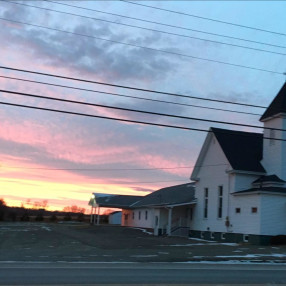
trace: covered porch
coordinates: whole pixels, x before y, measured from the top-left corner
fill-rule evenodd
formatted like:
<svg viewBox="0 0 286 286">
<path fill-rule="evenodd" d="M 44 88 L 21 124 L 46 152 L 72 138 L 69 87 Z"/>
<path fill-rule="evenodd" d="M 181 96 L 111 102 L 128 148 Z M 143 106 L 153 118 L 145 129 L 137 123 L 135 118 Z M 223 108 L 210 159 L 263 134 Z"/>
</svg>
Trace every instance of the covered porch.
<svg viewBox="0 0 286 286">
<path fill-rule="evenodd" d="M 194 201 L 178 204 L 171 204 L 155 208 L 155 216 L 154 231 L 154 235 L 162 235 L 166 234 L 170 236 L 173 235 L 184 236 L 188 236 L 190 228 L 191 228 L 193 219 L 194 209 L 196 204 L 196 200 L 192 200 Z"/>
</svg>

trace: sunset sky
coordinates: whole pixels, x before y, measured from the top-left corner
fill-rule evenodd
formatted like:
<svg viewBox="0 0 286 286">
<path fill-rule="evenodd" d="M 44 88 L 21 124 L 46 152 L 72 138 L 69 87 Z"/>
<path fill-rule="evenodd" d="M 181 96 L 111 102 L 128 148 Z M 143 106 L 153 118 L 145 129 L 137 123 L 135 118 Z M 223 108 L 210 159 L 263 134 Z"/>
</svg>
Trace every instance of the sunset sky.
<svg viewBox="0 0 286 286">
<path fill-rule="evenodd" d="M 2 1 L 0 3 L 0 52 L 1 66 L 23 69 L 102 82 L 201 97 L 268 106 L 285 81 L 283 74 L 286 70 L 286 24 L 285 19 L 286 1 L 136 1 L 141 4 L 162 8 L 161 10 L 122 1 L 12 1 Z M 160 188 L 188 182 L 206 133 L 135 124 L 8 106 L 0 104 L 0 198 L 4 198 L 8 205 L 19 205 L 29 199 L 33 202 L 47 199 L 50 210 L 61 209 L 65 206 L 76 205 L 86 208 L 91 192 L 137 195 L 145 195 Z M 233 113 L 115 96 L 107 93 L 114 93 L 161 100 L 262 114 L 264 109 L 238 106 L 184 98 L 89 83 L 85 83 L 7 70 L 0 68 L 0 76 L 12 77 L 107 92 L 102 94 L 22 81 L 0 77 L 1 90 L 6 90 L 149 111 L 247 124 L 258 125 L 259 115 Z M 262 132 L 262 130 L 214 123 L 164 117 L 32 98 L 0 91 L 0 101 L 68 111 L 204 129 L 215 127 Z M 134 45 L 265 70 L 279 72 L 273 73 L 211 62 L 138 47 Z M 260 44 L 187 30 L 192 29 L 264 43 Z M 256 30 L 186 15 L 194 15 L 257 28 Z M 170 33 L 254 48 L 249 49 L 174 35 Z M 115 14 L 186 28 L 181 29 L 118 16 Z M 133 25 L 168 32 L 169 34 L 146 30 L 119 24 Z M 187 14 L 172 13 L 162 9 L 182 12 Z M 117 42 L 127 43 L 134 46 L 123 45 Z M 59 29 L 75 33 L 64 33 Z M 265 32 L 258 29 L 271 31 L 276 33 Z M 38 26 L 53 28 L 45 29 Z"/>
</svg>

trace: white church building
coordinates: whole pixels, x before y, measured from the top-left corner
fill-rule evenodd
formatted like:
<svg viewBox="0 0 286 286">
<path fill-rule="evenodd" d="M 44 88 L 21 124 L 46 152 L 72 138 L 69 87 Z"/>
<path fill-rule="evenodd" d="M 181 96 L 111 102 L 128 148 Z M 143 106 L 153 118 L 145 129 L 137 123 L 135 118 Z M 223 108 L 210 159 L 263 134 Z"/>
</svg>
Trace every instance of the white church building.
<svg viewBox="0 0 286 286">
<path fill-rule="evenodd" d="M 194 219 L 191 229 L 191 236 L 217 240 L 238 241 L 247 241 L 255 243 L 266 243 L 271 236 L 286 235 L 286 130 L 286 94 L 286 82 L 260 119 L 264 126 L 264 134 L 253 133 L 212 128 L 208 134 L 203 145 L 190 179 L 195 181 L 195 191 L 197 203 L 194 209 Z"/>
<path fill-rule="evenodd" d="M 166 234 L 170 235 L 182 233 L 195 237 L 209 240 L 235 242 L 248 242 L 258 244 L 269 243 L 272 236 L 286 235 L 286 82 L 260 119 L 264 126 L 264 134 L 214 128 L 210 129 L 200 152 L 191 176 L 192 183 L 164 188 L 144 197 L 116 196 L 108 202 L 101 198 L 100 205 L 110 207 L 114 199 L 114 206 L 122 208 L 122 226 L 147 228 L 153 230 L 155 235 Z"/>
</svg>

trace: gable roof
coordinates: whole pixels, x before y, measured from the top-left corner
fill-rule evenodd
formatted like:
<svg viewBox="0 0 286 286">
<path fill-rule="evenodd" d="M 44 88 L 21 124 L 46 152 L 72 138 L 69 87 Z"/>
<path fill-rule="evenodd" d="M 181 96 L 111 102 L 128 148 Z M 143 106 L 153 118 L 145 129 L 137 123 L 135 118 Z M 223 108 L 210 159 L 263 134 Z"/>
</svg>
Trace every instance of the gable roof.
<svg viewBox="0 0 286 286">
<path fill-rule="evenodd" d="M 268 182 L 272 182 L 285 183 L 285 181 L 281 179 L 276 175 L 269 175 L 265 176 L 262 176 L 254 181 L 253 180 L 252 184 L 259 183 Z"/>
<path fill-rule="evenodd" d="M 277 95 L 269 106 L 261 117 L 260 120 L 261 121 L 278 114 L 281 113 L 286 113 L 286 81 L 280 90 Z"/>
<path fill-rule="evenodd" d="M 195 199 L 195 189 L 193 183 L 186 183 L 188 184 L 184 184 L 163 188 L 158 190 L 144 197 L 139 201 L 132 205 L 132 208 L 144 207 L 153 206 L 161 206 L 181 204 L 189 203 L 193 201 L 194 203 Z"/>
<path fill-rule="evenodd" d="M 265 173 L 265 170 L 260 162 L 262 160 L 263 152 L 263 134 L 238 131 L 229 130 L 217 128 L 211 128 L 211 130 L 214 134 L 218 141 L 227 159 L 234 170 L 246 171 L 255 172 L 260 172 Z"/>
<path fill-rule="evenodd" d="M 138 201 L 143 197 L 141 196 L 121 195 L 114 195 L 110 196 L 100 197 L 96 198 L 96 202 L 99 206 L 104 207 L 123 208 L 129 208 L 130 206 L 131 205 Z"/>
</svg>

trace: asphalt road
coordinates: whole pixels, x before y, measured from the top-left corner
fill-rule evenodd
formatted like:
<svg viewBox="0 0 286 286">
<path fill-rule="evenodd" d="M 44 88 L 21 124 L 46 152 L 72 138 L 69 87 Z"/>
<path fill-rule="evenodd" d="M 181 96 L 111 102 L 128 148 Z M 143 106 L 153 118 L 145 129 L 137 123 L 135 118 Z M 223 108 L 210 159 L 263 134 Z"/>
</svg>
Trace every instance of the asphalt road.
<svg viewBox="0 0 286 286">
<path fill-rule="evenodd" d="M 71 263 L 4 263 L 0 265 L 0 285 L 85 285 L 108 284 L 115 284 L 119 285 L 134 284 L 140 285 L 145 284 L 159 285 L 204 284 L 234 284 L 238 285 L 247 284 L 258 284 L 271 285 L 282 284 L 286 285 L 286 265 L 265 265 L 249 264 L 243 265 L 237 264 L 233 265 L 229 264 L 196 264 L 174 263 Z"/>
</svg>

